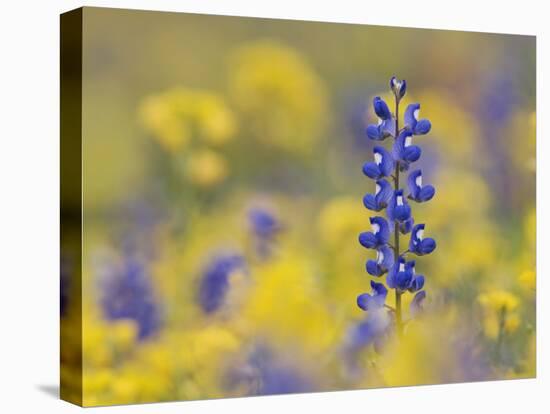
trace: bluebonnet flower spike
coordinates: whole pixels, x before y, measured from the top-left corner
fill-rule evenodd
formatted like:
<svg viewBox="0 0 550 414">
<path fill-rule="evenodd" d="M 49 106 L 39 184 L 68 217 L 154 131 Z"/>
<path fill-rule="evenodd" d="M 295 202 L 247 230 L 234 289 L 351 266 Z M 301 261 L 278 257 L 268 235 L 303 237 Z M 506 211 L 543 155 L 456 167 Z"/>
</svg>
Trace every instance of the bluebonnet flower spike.
<svg viewBox="0 0 550 414">
<path fill-rule="evenodd" d="M 400 186 L 400 172 L 408 171 L 411 164 L 419 160 L 422 153 L 421 148 L 413 143 L 414 136 L 429 133 L 432 124 L 426 119 L 419 119 L 420 104 L 416 103 L 408 106 L 405 111 L 403 129 L 397 130 L 399 120 L 395 117 L 399 112 L 399 103 L 406 93 L 408 83 L 393 76 L 390 80 L 390 88 L 395 98 L 395 116 L 381 97 L 376 97 L 373 102 L 374 111 L 379 119 L 378 125 L 368 125 L 367 134 L 370 139 L 381 141 L 389 136 L 396 137 L 390 152 L 381 146 L 374 146 L 374 162 L 366 162 L 363 166 L 363 174 L 376 181 L 376 193 L 364 195 L 363 201 L 366 208 L 377 212 L 385 208 L 388 221 L 381 217 L 374 217 L 370 219 L 372 231 L 359 234 L 359 243 L 368 249 L 376 249 L 377 255 L 376 260 L 367 260 L 366 269 L 371 276 L 379 277 L 387 273 L 386 286 L 396 291 L 395 322 L 398 332 L 403 333 L 401 305 L 401 296 L 407 292 L 416 293 L 411 305 L 410 310 L 412 316 L 419 313 L 426 295 L 424 290 L 425 276 L 416 273 L 414 260 L 407 261 L 405 257 L 409 252 L 420 256 L 431 253 L 436 247 L 435 239 L 423 238 L 424 224 L 416 225 L 408 201 L 425 202 L 431 200 L 435 194 L 435 187 L 422 184 L 422 173 L 419 168 L 409 173 L 407 183 L 409 191 L 406 198 L 404 191 Z M 383 315 L 386 319 L 391 317 L 383 306 L 388 290 L 382 283 L 371 282 L 372 293 L 365 293 L 358 296 L 357 303 L 360 308 L 369 311 L 366 321 L 354 330 L 352 343 L 364 345 L 374 343 L 384 335 L 390 324 L 384 325 L 384 330 L 375 330 L 376 315 Z M 411 234 L 408 250 L 404 251 L 400 250 L 400 234 Z M 394 229 L 395 240 L 393 246 L 389 245 L 390 229 Z M 395 189 L 385 178 L 392 177 Z"/>
<path fill-rule="evenodd" d="M 410 193 L 408 198 L 417 202 L 423 202 L 428 201 L 433 198 L 435 192 L 435 188 L 430 185 L 422 186 L 422 174 L 421 170 L 414 170 L 409 174 L 408 181 L 408 185 Z"/>
<path fill-rule="evenodd" d="M 372 179 L 378 179 L 390 176 L 395 168 L 395 164 L 392 156 L 389 151 L 384 148 L 380 146 L 375 146 L 373 149 L 374 158 L 374 162 L 368 162 L 364 164 L 363 169 L 363 173 L 368 177 Z"/>
<path fill-rule="evenodd" d="M 389 242 L 390 232 L 389 225 L 386 219 L 382 217 L 371 217 L 370 221 L 372 229 L 372 232 L 362 232 L 359 236 L 359 240 L 360 244 L 366 248 L 375 249 L 384 245 Z"/>
<path fill-rule="evenodd" d="M 376 181 L 375 194 L 366 194 L 363 199 L 364 206 L 368 209 L 375 211 L 380 211 L 388 205 L 392 196 L 392 188 L 390 184 L 385 179 L 381 179 Z"/>
<path fill-rule="evenodd" d="M 375 112 L 379 119 L 379 121 L 377 125 L 372 124 L 367 127 L 367 136 L 371 139 L 380 141 L 385 139 L 389 136 L 395 136 L 395 123 L 390 110 L 387 104 L 379 97 L 375 97 L 373 101 Z"/>
<path fill-rule="evenodd" d="M 415 254 L 420 256 L 428 254 L 432 252 L 436 247 L 436 243 L 434 239 L 430 238 L 423 238 L 424 228 L 425 230 L 425 224 L 418 224 L 413 227 L 411 234 L 411 237 L 409 245 L 409 251 Z"/>
<path fill-rule="evenodd" d="M 420 103 L 409 104 L 405 112 L 404 118 L 405 124 L 405 128 L 415 135 L 423 135 L 428 133 L 431 129 L 431 124 L 429 120 L 425 119 L 418 120 L 420 108 Z"/>
<path fill-rule="evenodd" d="M 393 266 L 394 262 L 394 255 L 393 251 L 389 246 L 385 245 L 377 249 L 377 256 L 376 260 L 368 260 L 366 264 L 366 269 L 369 274 L 377 277 L 381 276 L 389 270 Z"/>
<path fill-rule="evenodd" d="M 371 294 L 367 293 L 362 294 L 357 297 L 357 305 L 362 309 L 366 311 L 375 309 L 380 308 L 384 306 L 386 297 L 388 292 L 387 288 L 381 283 L 378 283 L 372 280 L 371 279 L 370 285 L 371 283 L 372 292 Z"/>
</svg>

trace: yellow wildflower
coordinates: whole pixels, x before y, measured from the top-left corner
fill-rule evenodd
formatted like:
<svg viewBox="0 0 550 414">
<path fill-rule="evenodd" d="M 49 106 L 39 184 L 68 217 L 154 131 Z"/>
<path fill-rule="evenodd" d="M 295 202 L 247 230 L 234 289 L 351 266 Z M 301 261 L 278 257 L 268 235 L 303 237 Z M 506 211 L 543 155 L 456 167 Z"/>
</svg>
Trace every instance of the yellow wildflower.
<svg viewBox="0 0 550 414">
<path fill-rule="evenodd" d="M 247 122 L 256 138 L 265 144 L 292 152 L 301 152 L 309 150 L 314 142 L 318 139 L 324 125 L 327 114 L 327 101 L 325 87 L 321 79 L 313 70 L 307 61 L 299 52 L 275 41 L 265 40 L 243 46 L 236 50 L 231 58 L 230 90 L 236 103 L 246 117 Z"/>
<path fill-rule="evenodd" d="M 192 183 L 202 187 L 210 187 L 223 181 L 228 176 L 228 168 L 227 163 L 224 157 L 213 151 L 207 149 L 203 149 L 191 154 L 185 166 L 185 173 L 189 180 Z"/>
</svg>

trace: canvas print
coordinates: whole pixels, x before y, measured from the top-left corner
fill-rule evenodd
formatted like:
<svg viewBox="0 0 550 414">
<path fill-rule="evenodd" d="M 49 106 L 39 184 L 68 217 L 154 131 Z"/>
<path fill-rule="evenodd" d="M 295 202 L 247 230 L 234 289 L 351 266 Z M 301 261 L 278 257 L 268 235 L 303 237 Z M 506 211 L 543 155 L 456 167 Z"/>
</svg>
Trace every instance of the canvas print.
<svg viewBox="0 0 550 414">
<path fill-rule="evenodd" d="M 94 406 L 526 378 L 536 375 L 535 92 L 535 37 L 526 36 L 84 7 L 61 16 L 61 392 L 63 399 L 85 406 Z"/>
</svg>

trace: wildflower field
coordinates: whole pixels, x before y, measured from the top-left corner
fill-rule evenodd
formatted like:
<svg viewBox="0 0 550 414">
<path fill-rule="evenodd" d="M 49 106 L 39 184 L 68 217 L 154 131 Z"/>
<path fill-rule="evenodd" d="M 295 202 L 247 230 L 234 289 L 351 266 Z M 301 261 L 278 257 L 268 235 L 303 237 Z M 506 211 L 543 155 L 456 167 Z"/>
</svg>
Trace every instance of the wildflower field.
<svg viewBox="0 0 550 414">
<path fill-rule="evenodd" d="M 82 383 L 83 404 L 88 406 L 523 378 L 535 376 L 535 44 L 534 37 L 263 19 L 85 8 L 83 37 L 82 202 L 84 211 L 82 259 L 75 258 L 69 244 L 61 249 L 62 384 Z M 76 331 L 81 332 L 82 352 L 74 347 Z M 82 283 L 75 281 L 76 266 L 82 266 Z"/>
</svg>

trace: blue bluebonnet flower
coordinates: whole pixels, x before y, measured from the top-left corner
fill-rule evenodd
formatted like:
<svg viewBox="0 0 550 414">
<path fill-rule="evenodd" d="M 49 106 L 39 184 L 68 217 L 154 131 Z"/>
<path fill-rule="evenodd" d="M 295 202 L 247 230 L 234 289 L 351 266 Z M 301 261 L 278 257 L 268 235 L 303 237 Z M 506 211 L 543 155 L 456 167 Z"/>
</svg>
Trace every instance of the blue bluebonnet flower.
<svg viewBox="0 0 550 414">
<path fill-rule="evenodd" d="M 409 131 L 415 135 L 423 135 L 428 133 L 431 129 L 431 124 L 429 120 L 425 119 L 418 119 L 420 108 L 420 103 L 409 104 L 404 114 L 405 128 Z"/>
<path fill-rule="evenodd" d="M 408 198 L 417 202 L 423 202 L 428 201 L 432 199 L 435 193 L 435 188 L 430 185 L 422 186 L 422 174 L 421 170 L 414 170 L 409 174 L 408 181 L 408 185 L 410 193 Z"/>
<path fill-rule="evenodd" d="M 419 159 L 421 155 L 421 151 L 420 147 L 412 144 L 413 133 L 407 130 L 403 130 L 396 139 L 393 148 L 393 156 L 396 162 L 398 162 L 400 171 L 406 171 L 411 163 L 415 162 Z"/>
<path fill-rule="evenodd" d="M 244 269 L 245 265 L 244 259 L 241 255 L 230 253 L 223 253 L 215 256 L 211 261 L 204 271 L 200 280 L 198 296 L 199 303 L 204 312 L 209 313 L 215 312 L 223 305 L 229 286 L 229 278 L 235 271 Z"/>
<path fill-rule="evenodd" d="M 373 124 L 368 126 L 366 131 L 369 138 L 375 140 L 383 140 L 390 136 L 395 136 L 395 123 L 392 115 L 387 104 L 379 97 L 375 97 L 373 101 L 373 105 L 375 112 L 379 119 L 377 126 Z"/>
<path fill-rule="evenodd" d="M 389 246 L 385 245 L 377 249 L 377 255 L 376 260 L 368 260 L 366 264 L 366 269 L 369 274 L 377 277 L 381 276 L 389 270 L 393 266 L 394 262 L 394 252 Z"/>
<path fill-rule="evenodd" d="M 387 244 L 388 244 L 390 235 L 390 230 L 388 222 L 382 217 L 372 217 L 369 219 L 371 224 L 372 232 L 362 232 L 359 236 L 359 240 L 360 244 L 366 248 L 375 249 Z"/>
<path fill-rule="evenodd" d="M 390 88 L 394 94 L 395 96 L 397 101 L 400 101 L 406 93 L 406 86 L 407 88 L 406 80 L 398 80 L 394 75 L 390 80 Z"/>
<path fill-rule="evenodd" d="M 368 310 L 372 310 L 376 308 L 380 308 L 384 306 L 388 291 L 384 284 L 375 282 L 376 281 L 371 280 L 370 285 L 371 283 L 372 292 L 371 294 L 367 293 L 363 293 L 357 297 L 357 305 L 362 309 L 366 311 Z"/>
<path fill-rule="evenodd" d="M 161 315 L 160 308 L 155 298 L 151 281 L 146 265 L 136 257 L 125 257 L 122 267 L 118 268 L 110 265 L 106 267 L 107 273 L 103 281 L 101 303 L 105 317 L 110 320 L 131 319 L 138 325 L 138 339 L 143 340 L 155 334 L 161 326 Z"/>
<path fill-rule="evenodd" d="M 258 207 L 253 207 L 248 212 L 248 218 L 255 241 L 257 254 L 263 259 L 267 259 L 271 255 L 275 238 L 282 228 L 281 224 L 275 215 L 270 211 L 264 208 Z"/>
<path fill-rule="evenodd" d="M 396 221 L 402 223 L 411 220 L 411 208 L 403 194 L 403 190 L 400 189 L 395 191 L 387 207 L 387 212 L 388 218 L 392 221 Z"/>
<path fill-rule="evenodd" d="M 415 261 L 405 261 L 405 257 L 400 256 L 386 277 L 386 282 L 390 288 L 398 290 L 400 292 L 410 291 L 411 292 L 415 292 L 423 288 L 424 284 L 424 276 L 415 274 Z"/>
<path fill-rule="evenodd" d="M 392 155 L 384 147 L 378 146 L 373 147 L 374 158 L 374 162 L 368 162 L 363 165 L 363 173 L 368 177 L 372 179 L 378 179 L 391 176 L 394 169 L 395 164 Z"/>
<path fill-rule="evenodd" d="M 363 199 L 364 206 L 368 209 L 375 211 L 380 211 L 388 205 L 392 196 L 392 188 L 390 184 L 385 179 L 381 179 L 376 181 L 375 192 L 374 194 L 366 194 Z"/>
<path fill-rule="evenodd" d="M 424 291 L 421 291 L 417 292 L 412 301 L 410 305 L 410 310 L 411 316 L 415 317 L 416 316 L 420 314 L 423 310 L 423 303 L 426 297 L 426 292 Z"/>
<path fill-rule="evenodd" d="M 411 233 L 411 237 L 409 245 L 409 251 L 419 256 L 425 255 L 431 253 L 436 247 L 436 241 L 432 238 L 423 238 L 424 228 L 425 230 L 425 224 L 416 224 Z"/>
<path fill-rule="evenodd" d="M 435 195 L 435 188 L 430 185 L 422 186 L 422 172 L 418 169 L 411 172 L 408 177 L 409 194 L 406 199 L 403 189 L 400 185 L 400 172 L 408 171 L 411 164 L 419 160 L 423 150 L 412 143 L 414 135 L 424 135 L 431 130 L 431 122 L 426 119 L 419 119 L 420 104 L 416 103 L 408 106 L 404 115 L 404 127 L 399 131 L 399 119 L 395 118 L 384 101 L 377 96 L 374 100 L 374 110 L 380 121 L 378 125 L 370 125 L 367 129 L 368 138 L 381 141 L 391 135 L 395 138 L 391 153 L 381 146 L 374 147 L 374 162 L 368 162 L 363 165 L 363 174 L 376 181 L 376 193 L 364 195 L 363 201 L 366 208 L 377 212 L 386 208 L 387 221 L 380 217 L 370 218 L 373 232 L 364 232 L 359 235 L 359 241 L 362 246 L 378 251 L 376 260 L 368 260 L 366 264 L 367 273 L 378 278 L 387 272 L 386 283 L 388 287 L 395 290 L 396 305 L 394 314 L 397 331 L 403 333 L 401 305 L 401 295 L 407 292 L 416 293 L 411 306 L 411 314 L 418 313 L 427 294 L 422 290 L 426 281 L 423 275 L 415 274 L 415 260 L 406 261 L 405 255 L 409 253 L 421 256 L 431 253 L 436 247 L 435 240 L 429 238 L 423 239 L 424 224 L 415 225 L 411 207 L 407 202 L 407 198 L 419 203 L 429 201 Z M 356 301 L 359 307 L 372 313 L 388 316 L 388 312 L 383 307 L 388 291 L 384 284 L 371 281 L 372 293 L 360 294 Z M 369 318 L 357 326 L 353 332 L 354 342 L 370 343 L 376 336 L 373 320 Z M 395 115 L 399 114 L 399 104 L 407 89 L 406 81 L 397 79 L 394 75 L 390 80 L 390 87 L 395 99 Z M 408 251 L 400 251 L 400 234 L 411 234 Z M 389 245 L 390 229 L 393 229 L 393 246 Z M 393 187 L 382 177 L 391 177 L 394 183 Z"/>
</svg>

